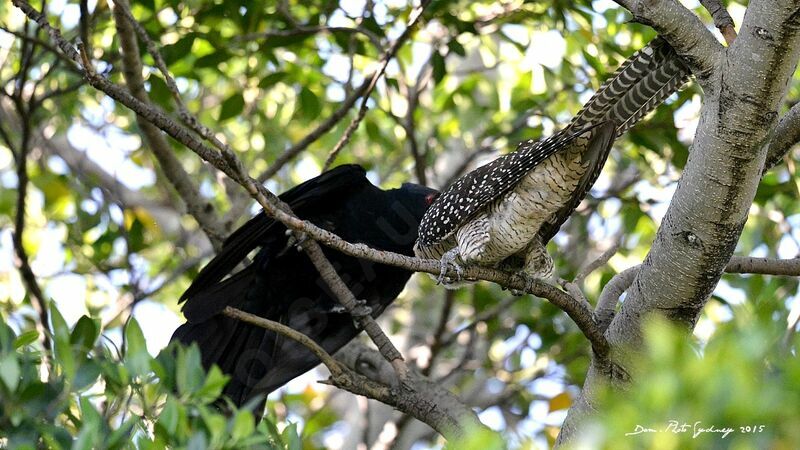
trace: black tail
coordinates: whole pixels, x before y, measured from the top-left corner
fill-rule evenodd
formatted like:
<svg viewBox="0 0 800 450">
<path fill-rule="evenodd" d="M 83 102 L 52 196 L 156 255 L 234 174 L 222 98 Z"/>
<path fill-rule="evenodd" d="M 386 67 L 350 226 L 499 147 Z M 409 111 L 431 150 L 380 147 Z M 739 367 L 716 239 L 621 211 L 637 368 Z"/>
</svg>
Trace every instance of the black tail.
<svg viewBox="0 0 800 450">
<path fill-rule="evenodd" d="M 253 399 L 257 399 L 256 413 L 259 418 L 266 394 L 275 389 L 290 378 L 271 383 L 263 383 L 263 378 L 274 366 L 273 359 L 277 336 L 269 331 L 223 315 L 217 314 L 210 317 L 204 315 L 198 320 L 193 316 L 175 331 L 171 340 L 177 340 L 187 345 L 194 342 L 200 347 L 203 366 L 209 368 L 215 364 L 226 374 L 231 377 L 223 392 L 224 396 L 230 398 L 238 407 Z M 229 304 L 236 306 L 246 295 L 247 289 L 252 289 L 255 282 L 254 272 L 251 266 L 202 293 L 202 305 L 219 305 L 220 309 Z M 274 321 L 281 318 L 268 317 Z"/>
</svg>

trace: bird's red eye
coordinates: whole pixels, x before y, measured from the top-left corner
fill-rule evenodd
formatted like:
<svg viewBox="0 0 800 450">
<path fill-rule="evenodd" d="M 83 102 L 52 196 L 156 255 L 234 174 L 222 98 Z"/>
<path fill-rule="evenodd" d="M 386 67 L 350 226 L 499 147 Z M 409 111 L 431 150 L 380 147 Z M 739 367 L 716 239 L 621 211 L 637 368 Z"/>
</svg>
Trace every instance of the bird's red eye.
<svg viewBox="0 0 800 450">
<path fill-rule="evenodd" d="M 432 194 L 428 194 L 425 198 L 426 205 L 430 206 L 438 196 L 440 194 L 438 193 L 430 193 Z"/>
</svg>

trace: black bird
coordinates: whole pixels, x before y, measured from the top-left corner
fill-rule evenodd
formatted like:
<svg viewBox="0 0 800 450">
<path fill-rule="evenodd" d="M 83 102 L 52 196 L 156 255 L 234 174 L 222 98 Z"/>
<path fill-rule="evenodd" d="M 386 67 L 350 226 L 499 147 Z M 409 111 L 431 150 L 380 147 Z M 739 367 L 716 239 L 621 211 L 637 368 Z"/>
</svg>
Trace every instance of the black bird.
<svg viewBox="0 0 800 450">
<path fill-rule="evenodd" d="M 259 412 L 267 394 L 316 366 L 320 360 L 301 344 L 273 332 L 218 314 L 227 305 L 289 326 L 309 336 L 330 353 L 337 351 L 359 333 L 350 315 L 343 310 L 306 255 L 297 249 L 285 226 L 268 217 L 262 212 L 243 225 L 226 240 L 220 253 L 204 267 L 180 299 L 187 322 L 176 330 L 171 340 L 199 344 L 204 367 L 209 368 L 215 363 L 231 378 L 223 393 L 239 407 L 253 399 Z M 437 194 L 435 190 L 408 183 L 397 189 L 383 191 L 370 183 L 363 168 L 356 165 L 343 165 L 324 173 L 293 188 L 279 196 L 298 216 L 338 235 L 347 241 L 412 256 L 420 220 Z M 366 303 L 376 318 L 399 295 L 413 272 L 348 256 L 323 246 L 324 252 L 355 296 Z M 253 262 L 238 272 L 232 272 L 252 251 L 258 249 Z"/>
</svg>

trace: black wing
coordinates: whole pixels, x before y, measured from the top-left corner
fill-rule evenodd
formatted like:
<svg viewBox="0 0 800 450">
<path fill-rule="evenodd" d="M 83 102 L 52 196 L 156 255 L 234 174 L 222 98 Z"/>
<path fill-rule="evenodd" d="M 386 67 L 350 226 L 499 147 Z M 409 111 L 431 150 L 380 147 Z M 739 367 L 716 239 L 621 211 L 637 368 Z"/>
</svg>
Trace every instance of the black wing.
<svg viewBox="0 0 800 450">
<path fill-rule="evenodd" d="M 244 274 L 237 279 L 235 275 L 228 280 L 219 282 L 234 270 L 250 252 L 266 244 L 270 239 L 279 240 L 284 238 L 285 227 L 269 217 L 262 211 L 238 229 L 226 240 L 220 253 L 203 268 L 189 287 L 179 299 L 179 303 L 185 301 L 183 308 L 184 314 L 189 321 L 202 321 L 214 315 L 239 298 L 231 288 L 246 289 L 241 280 Z M 280 199 L 289 205 L 296 214 L 303 216 L 319 207 L 321 203 L 328 203 L 335 197 L 370 184 L 363 168 L 357 165 L 343 165 L 326 172 L 295 187 L 280 195 Z"/>
</svg>

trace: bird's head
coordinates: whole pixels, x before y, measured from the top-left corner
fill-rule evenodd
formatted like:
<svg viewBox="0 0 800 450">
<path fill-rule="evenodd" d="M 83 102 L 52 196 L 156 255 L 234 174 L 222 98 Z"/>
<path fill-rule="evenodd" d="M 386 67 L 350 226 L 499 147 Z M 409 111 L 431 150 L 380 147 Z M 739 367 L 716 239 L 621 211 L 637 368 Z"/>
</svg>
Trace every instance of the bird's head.
<svg viewBox="0 0 800 450">
<path fill-rule="evenodd" d="M 420 185 L 409 183 L 405 183 L 399 188 L 387 191 L 392 200 L 389 205 L 387 216 L 378 218 L 377 224 L 381 231 L 391 238 L 396 251 L 407 254 L 412 254 L 412 247 L 418 236 L 419 223 L 427 210 L 440 193 L 436 190 Z"/>
<path fill-rule="evenodd" d="M 433 203 L 440 194 L 437 190 L 413 183 L 404 183 L 401 188 L 397 189 L 398 193 L 397 197 L 409 210 L 416 219 L 417 224 L 427 210 Z"/>
</svg>

